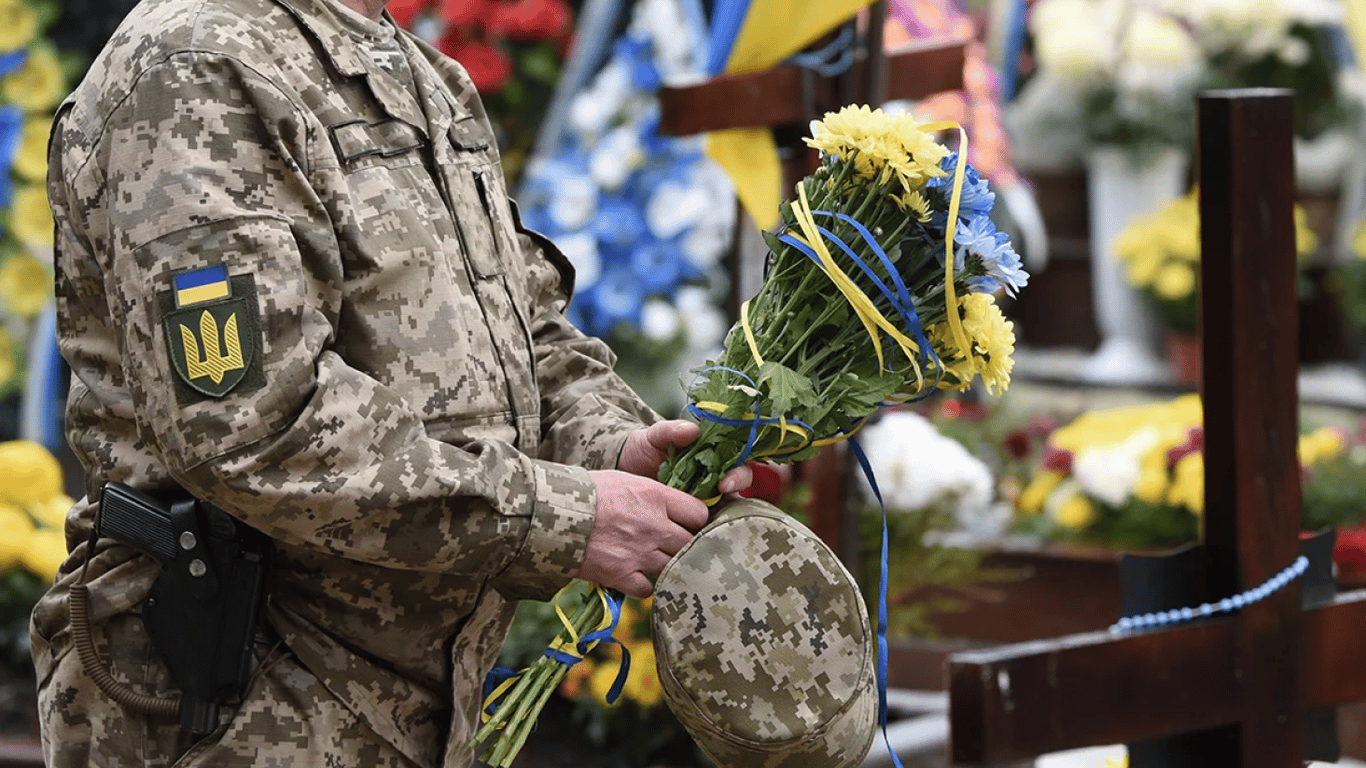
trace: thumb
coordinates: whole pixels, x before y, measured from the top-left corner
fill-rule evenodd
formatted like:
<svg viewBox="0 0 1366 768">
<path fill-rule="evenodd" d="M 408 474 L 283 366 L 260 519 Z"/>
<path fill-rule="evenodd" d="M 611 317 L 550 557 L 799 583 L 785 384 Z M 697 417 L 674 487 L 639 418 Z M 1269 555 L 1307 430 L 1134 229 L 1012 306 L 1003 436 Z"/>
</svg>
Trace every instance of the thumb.
<svg viewBox="0 0 1366 768">
<path fill-rule="evenodd" d="M 650 446 L 662 453 L 667 453 L 670 448 L 687 446 L 697 439 L 700 433 L 700 429 L 698 425 L 692 422 L 680 420 L 669 420 L 654 424 L 646 430 L 645 437 Z"/>
</svg>

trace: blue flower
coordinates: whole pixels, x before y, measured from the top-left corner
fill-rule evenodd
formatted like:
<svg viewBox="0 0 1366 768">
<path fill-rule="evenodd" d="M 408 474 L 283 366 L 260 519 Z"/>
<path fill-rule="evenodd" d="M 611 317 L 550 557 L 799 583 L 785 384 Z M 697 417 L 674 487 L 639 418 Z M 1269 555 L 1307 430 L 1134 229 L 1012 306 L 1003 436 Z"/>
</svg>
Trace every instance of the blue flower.
<svg viewBox="0 0 1366 768">
<path fill-rule="evenodd" d="M 11 74 L 21 68 L 27 59 L 29 51 L 25 48 L 21 48 L 14 51 L 8 52 L 0 55 L 0 76 Z"/>
<path fill-rule="evenodd" d="M 7 208 L 12 204 L 13 190 L 11 171 L 14 156 L 20 145 L 22 139 L 24 120 L 23 110 L 13 105 L 0 106 L 0 208 Z"/>
<path fill-rule="evenodd" d="M 676 241 L 654 240 L 638 247 L 631 253 L 630 266 L 646 294 L 653 296 L 666 295 L 671 296 L 684 282 L 696 282 L 702 278 L 702 273 L 684 257 Z"/>
<path fill-rule="evenodd" d="M 631 253 L 640 242 L 648 238 L 648 229 L 640 209 L 629 200 L 613 196 L 601 198 L 598 214 L 591 225 L 599 243 L 599 249 L 603 256 L 605 262 L 624 263 L 629 261 Z"/>
<path fill-rule="evenodd" d="M 620 322 L 639 328 L 642 309 L 646 296 L 637 278 L 628 268 L 618 266 L 609 269 L 595 285 L 575 298 L 575 305 L 582 318 L 582 324 L 578 326 L 587 333 L 596 336 L 607 336 Z"/>
<path fill-rule="evenodd" d="M 1012 296 L 1027 283 L 1028 275 L 1023 269 L 1020 258 L 1011 245 L 1008 236 L 998 231 L 995 224 L 987 215 L 979 215 L 965 222 L 960 222 L 955 233 L 955 270 L 970 272 L 969 287 L 973 292 L 988 293 L 1003 288 Z"/>
<path fill-rule="evenodd" d="M 969 163 L 964 170 L 964 180 L 960 201 L 959 214 L 960 220 L 970 220 L 989 214 L 994 206 L 995 194 L 990 191 L 987 180 L 981 177 L 976 168 Z M 947 175 L 930 179 L 925 187 L 935 205 L 930 223 L 944 228 L 953 189 L 954 175 L 958 161 L 958 152 L 952 152 L 941 161 L 941 168 Z"/>
</svg>

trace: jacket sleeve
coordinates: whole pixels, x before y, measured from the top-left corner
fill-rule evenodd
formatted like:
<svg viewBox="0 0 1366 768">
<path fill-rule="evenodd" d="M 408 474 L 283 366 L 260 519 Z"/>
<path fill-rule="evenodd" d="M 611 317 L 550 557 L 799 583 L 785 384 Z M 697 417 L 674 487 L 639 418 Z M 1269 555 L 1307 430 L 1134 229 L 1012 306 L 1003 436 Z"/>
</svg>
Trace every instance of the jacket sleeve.
<svg viewBox="0 0 1366 768">
<path fill-rule="evenodd" d="M 105 288 L 138 431 L 180 485 L 282 541 L 385 567 L 486 577 L 504 596 L 545 598 L 571 577 L 581 563 L 592 526 L 596 494 L 585 470 L 523 454 L 506 442 L 479 440 L 457 447 L 429 438 L 419 413 L 390 387 L 352 366 L 332 347 L 345 306 L 334 226 L 306 179 L 313 146 L 327 140 L 290 97 L 233 57 L 183 52 L 145 72 L 108 120 L 96 155 L 105 171 L 84 172 L 85 190 L 51 178 L 54 198 L 76 223 L 60 237 L 59 249 L 101 243 Z M 259 331 L 261 381 L 224 395 L 188 401 L 180 397 L 167 320 L 174 275 L 217 265 L 230 265 L 232 274 L 252 277 Z"/>
<path fill-rule="evenodd" d="M 615 355 L 603 340 L 583 334 L 563 314 L 570 301 L 573 287 L 573 267 L 547 237 L 518 225 L 518 240 L 529 263 L 530 291 L 537 313 L 532 322 L 532 334 L 537 360 L 537 375 L 541 395 L 542 433 L 541 458 L 594 469 L 614 469 L 623 444 L 630 433 L 662 419 L 614 372 Z"/>
</svg>

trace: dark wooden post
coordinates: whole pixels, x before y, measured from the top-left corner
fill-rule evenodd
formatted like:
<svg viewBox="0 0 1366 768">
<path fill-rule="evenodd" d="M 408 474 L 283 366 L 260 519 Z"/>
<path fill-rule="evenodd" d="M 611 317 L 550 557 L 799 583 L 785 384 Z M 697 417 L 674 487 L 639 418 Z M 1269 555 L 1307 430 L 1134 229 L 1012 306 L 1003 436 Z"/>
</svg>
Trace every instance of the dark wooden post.
<svg viewBox="0 0 1366 768">
<path fill-rule="evenodd" d="M 1296 451 L 1298 438 L 1296 258 L 1294 221 L 1293 92 L 1270 90 L 1205 93 L 1198 101 L 1202 306 L 1205 492 L 1204 543 L 1209 562 L 1209 594 L 1231 595 L 1264 582 L 1298 558 L 1302 500 Z M 1243 766 L 1289 767 L 1303 762 L 1304 744 L 1300 674 L 1300 585 L 1298 580 L 1238 613 L 1239 666 L 1242 670 L 1245 707 L 1238 734 Z"/>
</svg>

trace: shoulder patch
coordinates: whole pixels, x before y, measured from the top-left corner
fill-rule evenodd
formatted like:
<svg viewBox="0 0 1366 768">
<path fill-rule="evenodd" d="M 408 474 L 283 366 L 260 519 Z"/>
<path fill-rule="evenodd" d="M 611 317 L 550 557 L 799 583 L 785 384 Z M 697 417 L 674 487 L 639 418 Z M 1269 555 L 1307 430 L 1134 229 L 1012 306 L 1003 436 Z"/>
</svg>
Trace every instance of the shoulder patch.
<svg viewBox="0 0 1366 768">
<path fill-rule="evenodd" d="M 172 289 L 158 294 L 165 339 L 171 364 L 177 374 L 177 400 L 180 405 L 211 398 L 221 398 L 235 390 L 249 391 L 265 385 L 261 355 L 261 334 L 254 280 L 250 274 L 229 277 L 225 267 L 218 266 L 178 273 L 172 276 Z"/>
</svg>

